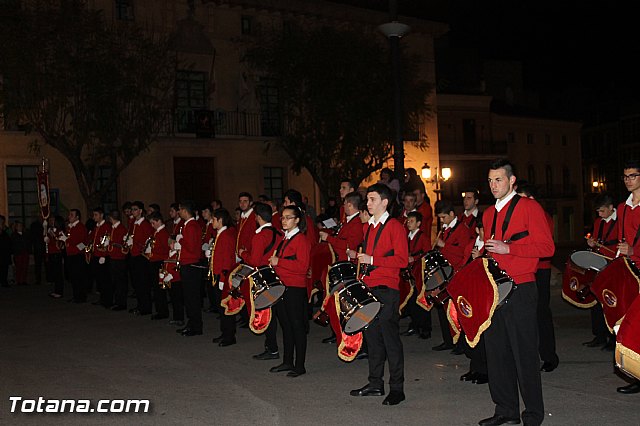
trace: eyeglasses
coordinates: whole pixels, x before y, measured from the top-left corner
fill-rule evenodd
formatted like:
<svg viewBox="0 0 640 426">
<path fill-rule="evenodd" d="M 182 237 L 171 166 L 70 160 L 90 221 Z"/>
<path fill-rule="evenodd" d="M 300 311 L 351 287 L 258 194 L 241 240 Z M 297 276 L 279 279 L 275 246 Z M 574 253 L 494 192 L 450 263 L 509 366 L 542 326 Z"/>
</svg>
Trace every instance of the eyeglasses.
<svg viewBox="0 0 640 426">
<path fill-rule="evenodd" d="M 283 216 L 282 215 L 281 220 L 291 220 L 296 218 L 296 216 Z"/>
<path fill-rule="evenodd" d="M 633 173 L 628 175 L 624 174 L 620 177 L 623 181 L 630 180 L 634 180 L 640 176 L 640 173 Z"/>
<path fill-rule="evenodd" d="M 139 208 L 135 207 L 134 207 L 130 209 L 132 210 L 130 211 L 136 211 L 141 210 Z"/>
</svg>

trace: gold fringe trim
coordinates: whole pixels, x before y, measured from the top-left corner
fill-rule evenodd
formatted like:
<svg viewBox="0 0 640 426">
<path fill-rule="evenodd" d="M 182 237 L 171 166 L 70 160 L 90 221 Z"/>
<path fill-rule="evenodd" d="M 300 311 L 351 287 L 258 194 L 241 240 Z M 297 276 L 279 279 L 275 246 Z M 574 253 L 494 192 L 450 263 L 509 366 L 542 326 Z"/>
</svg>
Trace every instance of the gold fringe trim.
<svg viewBox="0 0 640 426">
<path fill-rule="evenodd" d="M 588 304 L 582 304 L 577 302 L 569 297 L 562 290 L 562 298 L 569 303 L 579 308 L 586 309 L 590 308 L 596 305 L 597 301 L 598 300 L 594 300 Z"/>
<path fill-rule="evenodd" d="M 615 354 L 616 364 L 618 368 L 627 374 L 636 378 L 636 379 L 640 379 L 640 354 L 618 342 L 616 345 L 616 352 Z M 628 365 L 629 361 L 631 361 L 631 365 Z"/>
<path fill-rule="evenodd" d="M 240 312 L 243 307 L 244 307 L 245 303 L 244 299 L 242 299 L 242 303 L 240 304 L 239 308 L 233 311 L 229 311 L 228 302 L 232 297 L 230 293 L 228 296 L 221 301 L 220 305 L 225 308 L 224 314 L 230 316 L 234 315 Z M 227 283 L 230 289 L 232 288 L 231 275 L 241 269 L 240 263 L 229 275 L 227 279 Z"/>
<path fill-rule="evenodd" d="M 410 289 L 410 290 L 405 299 L 400 305 L 399 307 L 399 311 L 400 315 L 402 313 L 402 309 L 406 306 L 409 300 L 413 294 L 414 292 L 414 286 L 413 286 L 410 284 L 409 283 Z"/>
<path fill-rule="evenodd" d="M 255 309 L 255 305 L 252 300 L 248 302 L 250 309 L 250 313 L 249 326 L 251 331 L 255 334 L 260 334 L 264 333 L 270 324 L 273 316 L 272 310 L 269 316 L 269 320 L 266 325 L 263 329 L 259 330 L 254 327 L 254 322 L 256 310 Z M 254 282 L 253 277 L 249 277 L 249 281 L 250 289 L 249 294 L 251 294 L 254 286 Z M 266 308 L 270 310 L 272 308 Z"/>
<path fill-rule="evenodd" d="M 337 354 L 340 359 L 346 362 L 350 362 L 354 360 L 358 353 L 360 349 L 362 344 L 362 340 L 360 340 L 360 344 L 357 349 L 352 356 L 345 355 L 342 351 L 346 346 L 344 337 L 344 333 L 340 329 L 342 336 L 340 344 L 337 349 Z M 341 310 L 340 309 L 338 294 L 336 292 L 333 296 L 337 314 L 339 319 Z M 361 333 L 363 332 L 358 332 Z"/>
<path fill-rule="evenodd" d="M 451 304 L 453 303 L 452 299 L 449 299 L 447 304 L 446 307 L 446 315 L 450 325 L 451 325 L 451 329 L 455 334 L 452 336 L 454 345 L 455 344 L 457 344 L 460 336 L 460 331 L 454 321 L 450 314 Z M 455 309 L 455 306 L 452 307 Z"/>
<path fill-rule="evenodd" d="M 488 329 L 491 324 L 491 320 L 498 303 L 499 295 L 496 283 L 492 275 L 488 269 L 488 259 L 484 258 L 482 260 L 485 273 L 488 278 L 491 285 L 494 291 L 494 295 L 488 318 L 486 321 L 481 324 L 476 335 L 473 340 L 469 340 L 468 336 L 465 332 L 465 338 L 470 347 L 473 348 L 477 345 L 483 332 Z"/>
</svg>

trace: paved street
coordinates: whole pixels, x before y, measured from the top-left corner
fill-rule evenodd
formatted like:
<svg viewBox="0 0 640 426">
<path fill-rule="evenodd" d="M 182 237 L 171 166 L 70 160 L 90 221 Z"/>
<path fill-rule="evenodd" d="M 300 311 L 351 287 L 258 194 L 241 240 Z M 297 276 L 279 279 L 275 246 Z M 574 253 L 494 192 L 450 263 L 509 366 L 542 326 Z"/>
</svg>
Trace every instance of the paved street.
<svg viewBox="0 0 640 426">
<path fill-rule="evenodd" d="M 213 424 L 220 425 L 395 424 L 472 425 L 494 413 L 487 386 L 460 382 L 458 377 L 467 371 L 470 362 L 463 356 L 431 351 L 431 347 L 441 342 L 437 331 L 429 341 L 403 336 L 407 401 L 395 407 L 381 406 L 382 397 L 353 398 L 348 391 L 367 382 L 367 361 L 344 363 L 336 357 L 335 346 L 320 343 L 330 332 L 312 323 L 310 328 L 306 375 L 296 378 L 267 372 L 277 361 L 254 361 L 250 356 L 262 350 L 263 337 L 256 337 L 247 329 L 239 329 L 237 345 L 221 348 L 211 343 L 211 338 L 218 335 L 218 322 L 213 314 L 205 314 L 205 335 L 188 338 L 178 336 L 166 321 L 150 321 L 148 317 L 135 317 L 125 312 L 114 312 L 89 304 L 73 304 L 47 297 L 48 286 L 0 288 L 1 338 L 0 375 L 0 424 Z M 560 365 L 556 371 L 542 375 L 546 412 L 545 425 L 637 425 L 640 394 L 626 396 L 616 393 L 615 388 L 626 383 L 613 372 L 613 353 L 584 347 L 580 343 L 591 339 L 588 312 L 576 309 L 561 300 L 558 270 L 553 270 L 553 308 Z M 149 399 L 153 405 L 149 414 L 10 414 L 10 396 L 21 396 L 26 399 L 111 399 Z M 409 319 L 402 319 L 402 331 Z M 433 329 L 438 330 L 436 314 Z"/>
</svg>

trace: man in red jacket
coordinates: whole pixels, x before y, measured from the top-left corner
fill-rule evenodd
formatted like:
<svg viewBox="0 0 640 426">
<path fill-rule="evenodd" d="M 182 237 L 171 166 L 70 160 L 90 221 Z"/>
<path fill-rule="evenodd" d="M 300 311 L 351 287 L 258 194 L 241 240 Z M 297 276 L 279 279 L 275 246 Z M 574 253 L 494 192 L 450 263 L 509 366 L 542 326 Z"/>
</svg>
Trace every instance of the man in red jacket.
<svg viewBox="0 0 640 426">
<path fill-rule="evenodd" d="M 146 315 L 151 314 L 152 308 L 152 298 L 151 294 L 152 290 L 148 282 L 147 276 L 148 272 L 148 259 L 144 256 L 144 252 L 147 241 L 151 238 L 154 231 L 151 225 L 146 219 L 144 205 L 141 201 L 133 201 L 131 211 L 133 217 L 133 221 L 130 226 L 129 231 L 129 236 L 125 244 L 130 248 L 130 255 L 131 277 L 133 286 L 136 292 L 137 306 L 129 311 L 135 315 Z"/>
<path fill-rule="evenodd" d="M 516 177 L 512 163 L 505 159 L 498 159 L 489 166 L 488 180 L 491 191 L 496 200 L 496 205 L 488 208 L 482 216 L 486 239 L 484 248 L 496 261 L 499 267 L 513 279 L 515 288 L 508 302 L 495 311 L 491 320 L 491 325 L 484 333 L 486 348 L 490 393 L 495 405 L 494 416 L 479 421 L 480 425 L 520 424 L 519 394 L 518 389 L 522 390 L 521 395 L 525 405 L 522 420 L 525 424 L 540 425 L 545 417 L 538 352 L 537 297 L 535 274 L 540 258 L 553 256 L 554 243 L 542 208 L 537 202 L 517 195 L 514 189 Z"/>
<path fill-rule="evenodd" d="M 351 396 L 384 396 L 384 364 L 388 359 L 390 376 L 389 381 L 390 392 L 383 402 L 384 405 L 397 405 L 406 398 L 403 390 L 404 376 L 404 359 L 403 348 L 399 333 L 399 292 L 400 270 L 408 265 L 408 246 L 406 232 L 401 223 L 390 216 L 387 210 L 392 199 L 391 191 L 385 184 L 374 184 L 367 189 L 367 206 L 372 216 L 368 223 L 364 225 L 363 253 L 358 253 L 358 259 L 366 272 L 364 282 L 379 301 L 383 304 L 378 315 L 369 325 L 364 334 L 368 345 L 369 381 L 364 387 L 350 391 Z"/>
<path fill-rule="evenodd" d="M 108 244 L 106 242 L 111 232 L 111 224 L 105 220 L 104 211 L 100 206 L 93 209 L 92 214 L 95 226 L 88 235 L 88 244 L 91 247 L 89 265 L 92 274 L 95 278 L 97 284 L 97 288 L 100 293 L 100 299 L 93 304 L 99 304 L 106 308 L 112 307 L 112 301 L 108 298 L 110 283 L 110 273 L 108 253 Z"/>
<path fill-rule="evenodd" d="M 82 303 L 86 302 L 86 278 L 88 270 L 85 258 L 85 242 L 87 238 L 87 229 L 81 221 L 81 215 L 79 209 L 70 209 L 68 216 L 68 222 L 66 234 L 59 237 L 60 240 L 65 242 L 66 252 L 66 262 L 69 270 L 73 291 L 73 297 L 72 301 L 76 303 Z"/>
<path fill-rule="evenodd" d="M 169 241 L 170 235 L 163 221 L 162 214 L 157 210 L 149 214 L 148 218 L 154 230 L 152 238 L 152 242 L 149 247 L 149 253 L 146 254 L 149 261 L 147 279 L 152 289 L 153 298 L 156 312 L 157 313 L 151 316 L 151 320 L 159 320 L 169 318 L 169 313 L 167 297 L 167 290 L 162 288 L 159 284 L 159 272 L 164 262 L 169 256 Z"/>
</svg>

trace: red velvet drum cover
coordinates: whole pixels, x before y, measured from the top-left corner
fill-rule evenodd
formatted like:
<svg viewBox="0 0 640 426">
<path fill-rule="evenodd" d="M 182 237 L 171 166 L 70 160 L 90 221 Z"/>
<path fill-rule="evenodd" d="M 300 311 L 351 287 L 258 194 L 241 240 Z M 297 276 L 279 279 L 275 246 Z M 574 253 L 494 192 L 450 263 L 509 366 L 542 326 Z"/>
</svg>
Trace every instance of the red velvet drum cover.
<svg viewBox="0 0 640 426">
<path fill-rule="evenodd" d="M 602 305 L 606 324 L 612 333 L 615 325 L 620 324 L 627 311 L 640 292 L 640 284 L 639 273 L 637 268 L 633 261 L 626 257 L 618 257 L 609 263 L 602 271 L 597 274 L 591 287 L 591 291 Z"/>
<path fill-rule="evenodd" d="M 618 367 L 627 374 L 640 380 L 640 297 L 636 297 L 635 301 L 631 305 L 623 319 L 617 332 L 616 339 L 615 360 Z"/>
</svg>

